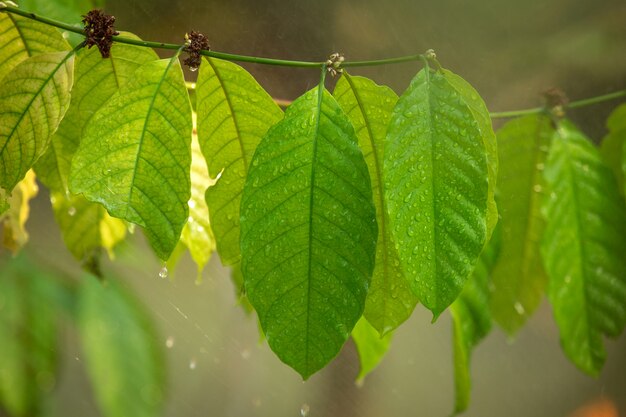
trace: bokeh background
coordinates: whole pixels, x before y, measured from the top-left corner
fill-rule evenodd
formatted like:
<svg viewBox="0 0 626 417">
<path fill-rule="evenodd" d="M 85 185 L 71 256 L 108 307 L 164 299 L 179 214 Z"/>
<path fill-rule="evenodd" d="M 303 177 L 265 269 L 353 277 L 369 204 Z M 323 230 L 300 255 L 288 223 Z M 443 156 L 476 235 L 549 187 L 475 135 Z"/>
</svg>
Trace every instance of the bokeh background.
<svg viewBox="0 0 626 417">
<path fill-rule="evenodd" d="M 626 2 L 622 0 L 437 0 L 360 1 L 352 0 L 285 1 L 235 0 L 108 0 L 106 10 L 117 17 L 116 28 L 131 31 L 145 39 L 180 43 L 185 32 L 193 29 L 208 34 L 213 50 L 286 59 L 323 60 L 332 52 L 343 52 L 348 60 L 372 59 L 412 54 L 434 48 L 442 65 L 463 76 L 478 89 L 492 112 L 539 106 L 541 91 L 559 86 L 573 100 L 626 88 Z M 139 296 L 156 324 L 167 357 L 168 385 L 165 416 L 299 416 L 308 409 L 308 416 L 449 416 L 454 400 L 450 317 L 445 314 L 432 326 L 430 313 L 418 305 L 413 317 L 396 332 L 389 354 L 361 387 L 353 383 L 358 371 L 358 355 L 349 341 L 335 362 L 305 382 L 272 354 L 266 343 L 260 342 L 255 317 L 247 315 L 238 304 L 228 270 L 222 267 L 216 254 L 204 272 L 201 284 L 196 284 L 196 268 L 185 255 L 169 280 L 157 277 L 162 264 L 150 253 L 140 232 L 119 248 L 115 262 L 105 262 L 102 268 Z M 509 340 L 497 327 L 475 351 L 472 364 L 473 392 L 468 417 L 504 416 L 511 417 L 606 416 L 626 415 L 626 335 L 607 343 L 608 359 L 599 379 L 588 378 L 569 363 L 559 348 L 558 333 L 546 301 L 514 340 Z M 98 416 L 74 330 L 69 325 L 63 332 L 61 372 L 56 382 L 56 411 L 60 417 Z M 34 202 L 30 222 L 31 241 L 25 250 L 32 259 L 58 272 L 76 277 L 80 268 L 65 249 L 51 212 L 48 195 L 43 190 Z M 275 98 L 292 100 L 317 83 L 317 70 L 244 65 Z M 419 62 L 350 71 L 371 78 L 401 93 L 420 66 Z M 598 142 L 605 132 L 604 121 L 616 103 L 612 102 L 567 113 L 593 139 Z M 590 404 L 605 414 L 590 414 Z M 192 81 L 196 73 L 186 73 Z"/>
</svg>

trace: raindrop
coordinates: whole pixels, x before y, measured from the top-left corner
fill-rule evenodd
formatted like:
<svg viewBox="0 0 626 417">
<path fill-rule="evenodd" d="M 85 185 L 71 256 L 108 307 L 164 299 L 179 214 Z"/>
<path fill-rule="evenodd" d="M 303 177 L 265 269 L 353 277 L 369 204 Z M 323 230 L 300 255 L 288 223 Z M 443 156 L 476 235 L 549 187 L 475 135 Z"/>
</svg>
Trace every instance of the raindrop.
<svg viewBox="0 0 626 417">
<path fill-rule="evenodd" d="M 300 411 L 301 416 L 304 417 L 308 416 L 310 409 L 309 405 L 305 403 L 305 404 L 302 405 Z"/>
<path fill-rule="evenodd" d="M 196 204 L 194 200 L 189 200 L 188 203 L 189 208 L 194 209 L 196 206 Z"/>
<path fill-rule="evenodd" d="M 167 339 L 165 344 L 168 349 L 171 349 L 173 347 L 174 343 L 174 337 L 170 336 Z"/>
<path fill-rule="evenodd" d="M 536 184 L 533 186 L 533 190 L 538 193 L 542 191 L 542 186 L 538 184 Z"/>
<path fill-rule="evenodd" d="M 67 212 L 69 216 L 74 216 L 76 213 L 76 208 L 72 206 L 70 207 L 69 208 Z"/>
<path fill-rule="evenodd" d="M 564 280 L 566 284 L 570 284 L 572 279 L 570 275 L 567 275 L 564 279 Z"/>
<path fill-rule="evenodd" d="M 514 307 L 516 311 L 519 315 L 524 315 L 525 313 L 525 309 L 521 303 L 519 302 L 515 302 Z"/>
<path fill-rule="evenodd" d="M 163 266 L 159 272 L 159 274 L 158 274 L 160 278 L 164 279 L 168 277 L 168 271 L 167 266 Z"/>
<path fill-rule="evenodd" d="M 195 370 L 197 365 L 196 359 L 194 358 L 192 358 L 189 363 L 189 369 L 191 370 Z"/>
</svg>

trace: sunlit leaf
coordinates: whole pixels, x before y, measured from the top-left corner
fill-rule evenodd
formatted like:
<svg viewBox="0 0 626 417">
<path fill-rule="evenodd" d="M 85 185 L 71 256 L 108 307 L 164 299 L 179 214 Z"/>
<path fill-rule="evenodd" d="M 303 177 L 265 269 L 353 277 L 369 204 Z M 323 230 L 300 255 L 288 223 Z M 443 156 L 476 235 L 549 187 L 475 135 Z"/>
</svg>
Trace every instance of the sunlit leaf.
<svg viewBox="0 0 626 417">
<path fill-rule="evenodd" d="M 619 191 L 622 195 L 626 194 L 626 184 L 625 180 L 626 168 L 626 148 L 623 143 L 626 143 L 626 104 L 623 104 L 614 110 L 607 120 L 607 125 L 609 132 L 602 141 L 600 151 L 603 158 L 606 163 L 612 170 L 617 180 Z"/>
<path fill-rule="evenodd" d="M 334 99 L 320 84 L 320 88 L 313 89 L 292 103 L 283 120 L 269 130 L 255 153 L 243 193 L 241 211 L 241 238 L 242 268 L 247 296 L 257 312 L 269 345 L 279 358 L 299 372 L 305 379 L 328 363 L 340 350 L 363 311 L 374 262 L 377 230 L 368 169 L 357 143 L 357 137 L 348 119 Z"/>
<path fill-rule="evenodd" d="M 501 244 L 500 227 L 497 227 L 492 235 L 491 241 L 485 248 L 463 290 L 458 299 L 451 305 L 450 310 L 453 321 L 454 366 L 456 395 L 455 404 L 455 414 L 466 410 L 470 402 L 471 388 L 470 366 L 472 349 L 490 332 L 492 320 L 489 305 L 490 290 L 489 292 L 490 273 L 496 261 Z"/>
<path fill-rule="evenodd" d="M 119 43 L 113 43 L 109 59 L 103 59 L 97 48 L 82 49 L 77 53 L 75 67 L 74 77 L 76 81 L 73 89 L 69 108 L 52 139 L 50 145 L 35 167 L 39 180 L 52 190 L 68 193 L 68 188 L 67 184 L 70 171 L 71 160 L 79 144 L 85 127 L 98 110 L 110 100 L 120 86 L 124 85 L 139 66 L 159 58 L 152 49 Z M 123 36 L 132 39 L 139 39 L 132 34 L 121 32 Z"/>
<path fill-rule="evenodd" d="M 143 310 L 131 296 L 123 291 L 113 282 L 100 283 L 93 276 L 87 275 L 83 277 L 79 296 L 78 315 L 78 325 L 86 365 L 98 405 L 103 415 L 107 417 L 153 417 L 159 414 L 162 407 L 165 381 L 165 359 L 152 323 Z"/>
<path fill-rule="evenodd" d="M 29 217 L 30 211 L 30 200 L 36 196 L 38 192 L 38 187 L 36 182 L 35 175 L 32 170 L 27 172 L 25 178 L 17 184 L 8 200 L 9 208 L 6 213 L 0 216 L 4 230 L 4 234 L 3 245 L 15 253 L 25 245 L 28 240 L 28 234 L 25 227 L 25 224 Z"/>
<path fill-rule="evenodd" d="M 111 215 L 142 226 L 154 250 L 159 258 L 166 260 L 179 240 L 182 229 L 188 217 L 188 202 L 190 197 L 191 133 L 191 109 L 179 61 L 175 58 L 155 61 L 139 67 L 130 81 L 123 85 L 119 90 L 93 117 L 85 128 L 83 137 L 72 162 L 69 185 L 72 192 L 83 194 L 88 200 L 103 204 Z"/>
<path fill-rule="evenodd" d="M 492 273 L 493 293 L 491 299 L 491 307 L 495 321 L 510 334 L 514 334 L 526 321 L 534 311 L 543 297 L 547 280 L 542 263 L 539 247 L 544 225 L 540 210 L 542 200 L 546 192 L 542 172 L 554 130 L 549 117 L 544 115 L 531 115 L 508 122 L 497 132 L 500 163 L 500 170 L 498 180 L 498 202 L 501 219 L 502 239 L 501 254 Z"/>
<path fill-rule="evenodd" d="M 345 72 L 335 87 L 334 95 L 337 101 L 351 121 L 354 127 L 369 170 L 372 186 L 373 198 L 377 213 L 378 234 L 375 266 L 364 312 L 365 318 L 382 334 L 395 329 L 410 316 L 418 300 L 409 287 L 409 283 L 402 271 L 390 228 L 388 215 L 383 192 L 383 155 L 384 139 L 391 114 L 398 98 L 396 94 L 388 87 L 380 86 L 367 78 L 351 76 Z"/>
<path fill-rule="evenodd" d="M 626 258 L 623 253 L 626 246 L 626 208 L 623 200 L 615 191 L 615 180 L 609 168 L 604 165 L 597 150 L 584 135 L 569 123 L 562 122 L 555 135 L 546 163 L 544 174 L 550 193 L 541 210 L 547 223 L 540 248 L 548 277 L 548 295 L 560 333 L 562 347 L 569 358 L 582 370 L 596 376 L 602 367 L 606 354 L 603 344 L 603 335 L 615 337 L 621 333 L 626 323 Z"/>
<path fill-rule="evenodd" d="M 490 174 L 483 120 L 476 117 L 476 107 L 457 90 L 457 81 L 450 82 L 449 72 L 431 71 L 427 68 L 418 73 L 395 107 L 386 138 L 384 159 L 385 195 L 388 205 L 392 229 L 403 268 L 414 292 L 422 303 L 433 312 L 435 318 L 457 298 L 486 242 Z"/>
<path fill-rule="evenodd" d="M 373 371 L 380 363 L 389 349 L 393 332 L 387 332 L 382 338 L 379 332 L 365 318 L 361 318 L 357 323 L 352 331 L 351 336 L 356 346 L 359 355 L 360 365 L 360 370 L 357 379 L 357 383 L 362 383 L 367 375 Z"/>
<path fill-rule="evenodd" d="M 10 13 L 0 13 L 0 35 L 2 39 L 0 43 L 0 81 L 21 62 L 32 56 L 48 52 L 56 52 L 70 49 L 69 45 L 63 38 L 58 30 L 51 26 L 43 24 L 39 22 Z"/>
<path fill-rule="evenodd" d="M 0 409 L 4 409 L 12 416 L 35 416 L 42 415 L 44 397 L 55 387 L 57 354 L 57 322 L 59 315 L 55 294 L 58 290 L 53 279 L 34 268 L 35 262 L 20 257 L 0 266 Z"/>
<path fill-rule="evenodd" d="M 52 136 L 69 106 L 73 75 L 74 51 L 36 55 L 22 62 L 0 82 L 0 187 L 10 192 L 46 150 Z"/>
<path fill-rule="evenodd" d="M 239 216 L 241 196 L 251 160 L 257 145 L 270 127 L 280 120 L 283 115 L 282 111 L 249 73 L 236 64 L 213 58 L 203 59 L 200 69 L 196 88 L 198 125 L 198 135 L 201 148 L 207 162 L 210 176 L 219 179 L 215 185 L 207 190 L 206 199 L 219 254 L 223 264 L 232 265 L 240 260 L 239 243 L 240 233 Z"/>
</svg>

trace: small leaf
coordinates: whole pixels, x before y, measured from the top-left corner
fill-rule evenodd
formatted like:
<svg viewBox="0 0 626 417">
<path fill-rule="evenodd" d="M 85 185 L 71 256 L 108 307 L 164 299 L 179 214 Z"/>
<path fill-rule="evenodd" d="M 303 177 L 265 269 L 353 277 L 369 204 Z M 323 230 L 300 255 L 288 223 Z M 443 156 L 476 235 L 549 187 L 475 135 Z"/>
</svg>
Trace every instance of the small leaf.
<svg viewBox="0 0 626 417">
<path fill-rule="evenodd" d="M 383 152 L 385 134 L 394 107 L 398 99 L 397 95 L 388 87 L 380 86 L 367 78 L 351 76 L 346 71 L 337 83 L 334 93 L 335 98 L 351 121 L 356 131 L 360 147 L 367 163 L 372 184 L 373 197 L 377 213 L 378 234 L 375 266 L 363 316 L 382 334 L 393 330 L 410 317 L 418 300 L 412 292 L 400 266 L 400 262 L 391 231 L 383 190 Z"/>
<path fill-rule="evenodd" d="M 2 41 L 0 44 L 0 81 L 15 68 L 18 64 L 32 56 L 48 52 L 54 52 L 67 50 L 71 49 L 69 44 L 65 41 L 58 30 L 51 26 L 17 15 L 10 13 L 0 13 L 0 34 L 2 34 Z"/>
<path fill-rule="evenodd" d="M 490 273 L 496 261 L 501 244 L 500 227 L 497 227 L 492 235 L 492 239 L 483 251 L 472 274 L 468 280 L 459 298 L 451 305 L 450 310 L 453 322 L 454 367 L 456 396 L 454 413 L 460 413 L 466 410 L 469 404 L 471 392 L 470 361 L 472 350 L 490 331 L 492 321 L 489 306 L 489 291 Z"/>
<path fill-rule="evenodd" d="M 96 112 L 108 102 L 118 89 L 128 81 L 136 69 L 141 65 L 159 59 L 153 49 L 119 43 L 113 43 L 109 59 L 102 59 L 101 55 L 97 48 L 83 48 L 77 53 L 74 73 L 76 82 L 72 90 L 72 94 L 69 108 L 52 139 L 50 145 L 35 167 L 39 180 L 52 190 L 65 193 L 69 193 L 67 184 L 70 172 L 71 160 L 78 147 L 85 128 Z M 122 32 L 122 36 L 132 39 L 139 39 L 134 34 Z"/>
<path fill-rule="evenodd" d="M 626 104 L 623 104 L 614 110 L 607 120 L 607 125 L 609 132 L 602 141 L 600 151 L 605 162 L 612 170 L 617 180 L 618 187 L 619 191 L 622 196 L 626 194 L 626 183 L 625 179 L 626 169 L 626 148 L 623 143 L 626 143 Z"/>
<path fill-rule="evenodd" d="M 357 137 L 348 119 L 334 99 L 321 85 L 291 103 L 283 120 L 269 130 L 255 153 L 243 193 L 241 209 L 241 240 L 242 268 L 247 296 L 257 312 L 269 345 L 279 358 L 297 371 L 306 379 L 336 356 L 362 313 L 374 263 L 377 228 L 367 165 L 357 144 Z"/>
<path fill-rule="evenodd" d="M 546 226 L 541 246 L 541 251 L 548 276 L 548 294 L 560 332 L 561 344 L 566 354 L 577 367 L 592 375 L 598 375 L 603 365 L 606 355 L 603 343 L 603 335 L 615 337 L 621 333 L 626 323 L 626 259 L 623 254 L 626 243 L 626 208 L 623 200 L 615 191 L 615 180 L 609 168 L 604 165 L 597 150 L 584 135 L 568 122 L 562 122 L 555 135 L 548 157 L 544 174 L 550 193 L 542 208 Z"/>
<path fill-rule="evenodd" d="M 113 258 L 113 248 L 125 238 L 127 228 L 123 220 L 110 217 L 102 205 L 89 202 L 81 196 L 77 195 L 66 196 L 63 192 L 51 192 L 51 199 L 55 218 L 59 226 L 66 246 L 75 258 L 84 262 L 88 261 L 97 255 L 100 248 L 108 250 L 109 257 Z"/>
<path fill-rule="evenodd" d="M 492 274 L 493 292 L 491 299 L 491 307 L 494 318 L 505 331 L 511 335 L 521 328 L 537 307 L 542 299 L 547 281 L 542 262 L 539 247 L 544 228 L 544 223 L 540 212 L 543 196 L 549 193 L 543 179 L 542 172 L 554 130 L 549 117 L 542 115 L 531 115 L 508 122 L 497 132 L 500 161 L 500 170 L 498 180 L 498 201 L 503 235 L 501 253 Z"/>
<path fill-rule="evenodd" d="M 18 182 L 22 180 L 27 172 L 46 150 L 51 138 L 69 106 L 73 75 L 74 51 L 37 55 L 22 62 L 2 80 L 0 88 L 0 167 L 0 187 L 10 192 Z"/>
<path fill-rule="evenodd" d="M 188 201 L 190 197 L 191 133 L 191 110 L 182 72 L 178 59 L 174 58 L 154 61 L 139 67 L 130 81 L 123 85 L 104 107 L 99 110 L 86 127 L 79 147 L 72 161 L 69 185 L 72 192 L 83 194 L 88 200 L 103 204 L 111 215 L 142 226 L 157 256 L 164 260 L 168 258 L 179 240 L 182 229 L 188 217 Z"/>
<path fill-rule="evenodd" d="M 12 416 L 36 416 L 43 415 L 45 397 L 54 387 L 57 368 L 57 324 L 59 313 L 59 306 L 56 301 L 59 290 L 54 279 L 35 268 L 36 263 L 21 256 L 0 266 L 0 410 L 5 410 Z"/>
<path fill-rule="evenodd" d="M 181 236 L 182 243 L 188 248 L 191 255 L 198 268 L 198 279 L 200 279 L 202 270 L 209 260 L 215 248 L 215 241 L 209 220 L 209 214 L 207 205 L 205 199 L 205 193 L 208 188 L 214 185 L 215 181 L 209 177 L 206 163 L 199 146 L 197 136 L 194 132 L 192 139 L 191 187 L 191 197 L 188 203 L 189 209 L 189 218 L 183 229 Z"/>
<path fill-rule="evenodd" d="M 160 414 L 165 386 L 164 369 L 165 358 L 159 346 L 153 325 L 137 302 L 112 282 L 108 282 L 104 285 L 91 276 L 86 274 L 83 279 L 79 296 L 78 315 L 78 324 L 86 366 L 99 408 L 105 417 L 152 417 Z"/>
<path fill-rule="evenodd" d="M 477 119 L 475 107 L 457 90 L 457 81 L 451 82 L 449 72 L 433 72 L 426 68 L 418 73 L 395 107 L 386 137 L 384 166 L 385 192 L 393 232 L 403 269 L 408 278 L 413 291 L 424 305 L 432 311 L 435 319 L 459 294 L 486 242 L 490 173 L 483 120 Z"/>
<path fill-rule="evenodd" d="M 240 260 L 239 242 L 240 236 L 239 216 L 241 196 L 251 160 L 257 146 L 269 128 L 281 119 L 283 115 L 282 111 L 249 73 L 236 64 L 213 58 L 203 58 L 199 73 L 196 89 L 198 121 L 198 135 L 201 148 L 207 162 L 210 176 L 219 179 L 215 185 L 207 190 L 206 199 L 218 251 L 223 264 L 232 265 Z"/>
<path fill-rule="evenodd" d="M 25 245 L 28 240 L 28 234 L 25 228 L 25 224 L 29 217 L 30 209 L 30 200 L 36 196 L 38 191 L 35 175 L 32 170 L 27 172 L 25 178 L 17 184 L 12 194 L 8 199 L 9 210 L 0 217 L 4 228 L 4 236 L 3 245 L 15 254 Z"/>
<path fill-rule="evenodd" d="M 354 327 L 351 336 L 355 344 L 359 354 L 360 364 L 360 371 L 357 377 L 357 384 L 362 384 L 366 376 L 370 373 L 377 367 L 384 357 L 389 349 L 393 332 L 387 332 L 382 338 L 379 333 L 365 318 L 361 318 Z"/>
</svg>

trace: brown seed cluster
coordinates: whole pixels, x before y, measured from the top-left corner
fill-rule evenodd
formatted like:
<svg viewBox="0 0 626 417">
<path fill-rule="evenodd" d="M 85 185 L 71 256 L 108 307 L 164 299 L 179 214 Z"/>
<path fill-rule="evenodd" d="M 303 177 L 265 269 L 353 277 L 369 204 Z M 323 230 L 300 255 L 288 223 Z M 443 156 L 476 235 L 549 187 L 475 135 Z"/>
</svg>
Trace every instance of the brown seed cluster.
<svg viewBox="0 0 626 417">
<path fill-rule="evenodd" d="M 183 62 L 193 71 L 197 70 L 201 63 L 201 57 L 200 52 L 203 50 L 210 50 L 210 47 L 208 39 L 205 35 L 199 32 L 195 31 L 191 31 L 190 33 L 185 34 L 185 39 L 186 45 L 185 50 L 189 55 Z"/>
<path fill-rule="evenodd" d="M 107 15 L 101 10 L 94 9 L 94 10 L 89 11 L 87 15 L 83 15 L 82 21 L 85 26 L 86 45 L 90 48 L 95 45 L 97 46 L 103 58 L 108 58 L 110 55 L 110 50 L 113 42 L 112 37 L 120 34 L 114 28 L 115 17 L 111 15 Z"/>
</svg>

